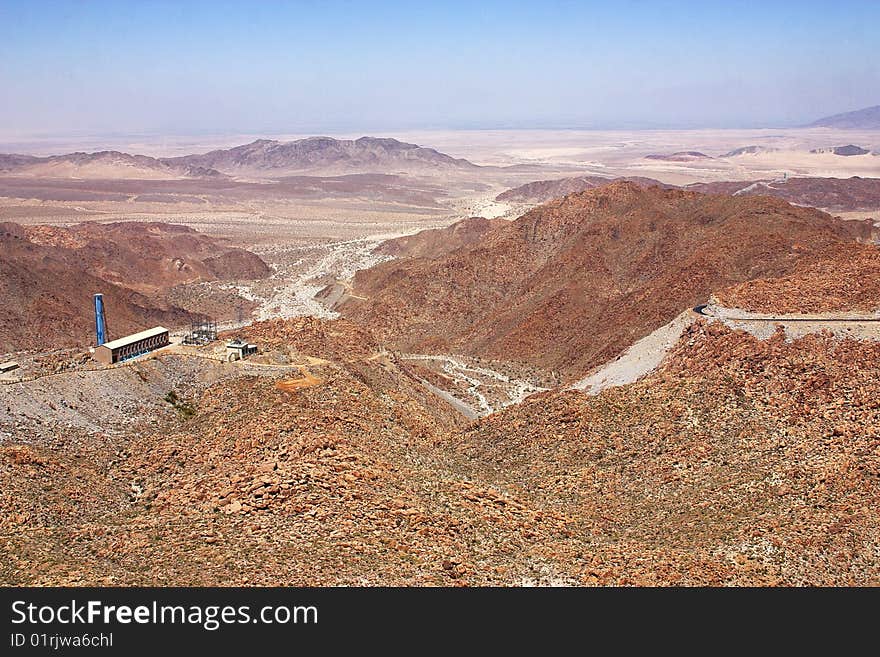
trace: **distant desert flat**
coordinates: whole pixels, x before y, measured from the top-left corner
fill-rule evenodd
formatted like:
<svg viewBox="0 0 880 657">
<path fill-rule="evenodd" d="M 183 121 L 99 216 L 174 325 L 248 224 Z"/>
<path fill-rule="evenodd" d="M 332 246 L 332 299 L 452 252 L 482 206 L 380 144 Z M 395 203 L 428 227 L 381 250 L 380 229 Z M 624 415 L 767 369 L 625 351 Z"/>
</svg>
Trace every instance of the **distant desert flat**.
<svg viewBox="0 0 880 657">
<path fill-rule="evenodd" d="M 874 152 L 880 152 L 880 131 L 841 130 L 828 128 L 800 128 L 796 129 L 664 130 L 622 131 L 553 130 L 446 131 L 402 133 L 394 136 L 404 140 L 431 144 L 433 148 L 484 165 L 507 166 L 524 164 L 582 168 L 591 173 L 614 176 L 641 175 L 674 184 L 757 178 L 764 175 L 787 172 L 793 175 L 847 177 L 853 176 L 880 177 L 880 159 L 875 155 L 851 157 L 809 153 L 810 150 L 855 144 Z M 703 161 L 682 163 L 645 159 L 647 154 L 699 151 L 713 158 Z M 769 152 L 722 158 L 725 153 L 748 146 L 760 146 Z"/>
<path fill-rule="evenodd" d="M 0 142 L 0 152 L 42 157 L 42 161 L 0 172 L 0 218 L 25 223 L 70 223 L 83 220 L 155 220 L 192 226 L 212 234 L 232 238 L 240 245 L 344 239 L 448 225 L 470 215 L 515 217 L 527 207 L 497 202 L 496 197 L 507 190 L 532 182 L 584 175 L 608 177 L 644 177 L 675 185 L 728 181 L 776 180 L 786 177 L 880 178 L 880 131 L 800 128 L 741 130 L 430 130 L 382 133 L 382 139 L 368 139 L 368 148 L 380 147 L 392 138 L 433 151 L 426 154 L 443 164 L 427 172 L 424 167 L 406 170 L 407 160 L 391 160 L 389 170 L 380 174 L 358 165 L 331 167 L 292 176 L 287 169 L 210 168 L 218 156 L 200 157 L 220 149 L 260 154 L 269 145 L 307 139 L 308 135 L 263 135 L 201 136 L 136 136 L 127 138 L 59 140 L 44 138 Z M 845 156 L 820 151 L 851 145 L 869 151 L 865 155 Z M 335 134 L 336 139 L 359 140 L 360 134 Z M 467 160 L 464 166 L 449 165 L 450 160 Z M 695 152 L 708 157 L 675 156 Z"/>
<path fill-rule="evenodd" d="M 435 149 L 456 158 L 465 158 L 477 164 L 501 166 L 542 163 L 557 165 L 584 165 L 590 162 L 618 162 L 652 153 L 697 150 L 714 157 L 745 146 L 754 145 L 786 151 L 801 151 L 838 146 L 852 143 L 875 151 L 880 150 L 880 130 L 845 130 L 830 128 L 763 128 L 756 129 L 632 130 L 523 129 L 383 131 L 381 135 Z M 214 136 L 148 136 L 103 138 L 85 137 L 78 139 L 5 139 L 0 132 L 0 153 L 24 152 L 41 156 L 80 151 L 112 150 L 158 157 L 174 157 L 232 147 L 262 138 L 289 141 L 307 138 L 314 135 L 297 133 L 268 135 L 252 134 Z M 327 133 L 338 139 L 357 139 L 362 133 Z"/>
</svg>

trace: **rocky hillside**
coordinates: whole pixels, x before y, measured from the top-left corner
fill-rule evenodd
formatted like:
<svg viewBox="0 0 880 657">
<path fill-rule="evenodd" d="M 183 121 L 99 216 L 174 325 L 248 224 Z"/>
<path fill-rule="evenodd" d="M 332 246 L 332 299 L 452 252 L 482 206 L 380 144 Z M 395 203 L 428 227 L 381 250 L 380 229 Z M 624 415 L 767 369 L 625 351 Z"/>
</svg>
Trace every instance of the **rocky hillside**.
<svg viewBox="0 0 880 657">
<path fill-rule="evenodd" d="M 9 585 L 772 585 L 878 585 L 880 473 L 879 346 L 816 336 L 787 343 L 781 335 L 765 342 L 715 325 L 697 324 L 687 332 L 662 368 L 647 380 L 593 397 L 574 392 L 548 392 L 468 426 L 401 369 L 394 355 L 381 352 L 369 332 L 350 323 L 303 319 L 255 325 L 246 336 L 266 346 L 263 358 L 286 365 L 221 364 L 171 355 L 86 377 L 66 373 L 75 386 L 62 410 L 76 409 L 99 375 L 126 376 L 144 397 L 127 412 L 128 428 L 112 435 L 71 430 L 43 439 L 54 412 L 45 408 L 40 425 L 22 423 L 0 443 L 0 529 L 6 558 L 0 561 L 0 584 Z M 0 386 L 0 437 L 7 428 L 2 419 L 28 400 Z M 161 399 L 173 384 L 180 394 L 175 407 Z"/>
<path fill-rule="evenodd" d="M 475 244 L 488 232 L 507 223 L 505 219 L 486 219 L 482 217 L 471 217 L 457 222 L 441 229 L 425 230 L 415 234 L 388 240 L 381 243 L 373 252 L 396 257 L 433 257 L 450 252 L 462 247 Z"/>
<path fill-rule="evenodd" d="M 269 274 L 268 266 L 257 256 L 185 227 L 158 223 L 125 222 L 109 224 L 85 223 L 67 228 L 51 226 L 22 226 L 10 223 L 0 224 L 0 295 L 5 311 L 0 321 L 0 351 L 65 346 L 87 345 L 93 342 L 94 321 L 92 295 L 99 292 L 104 294 L 111 337 L 119 337 L 154 324 L 178 325 L 188 320 L 188 313 L 168 302 L 165 295 L 171 287 L 194 281 L 262 278 Z"/>
<path fill-rule="evenodd" d="M 452 352 L 522 361 L 562 372 L 572 378 L 609 359 L 640 338 L 674 318 L 683 309 L 706 300 L 712 292 L 748 280 L 789 275 L 799 263 L 832 246 L 854 243 L 871 235 L 871 222 L 843 222 L 816 210 L 792 206 L 780 200 L 762 197 L 704 195 L 680 190 L 642 189 L 632 183 L 618 183 L 542 205 L 512 222 L 488 232 L 480 242 L 438 257 L 393 260 L 356 274 L 354 293 L 366 299 L 350 298 L 341 306 L 342 314 L 372 327 L 388 343 L 406 351 Z"/>
<path fill-rule="evenodd" d="M 813 336 L 787 343 L 781 333 L 766 342 L 720 326 L 697 324 L 687 331 L 661 370 L 643 381 L 591 397 L 574 392 L 546 393 L 478 422 L 460 435 L 454 447 L 482 473 L 492 473 L 492 484 L 528 492 L 559 515 L 579 519 L 568 528 L 590 546 L 576 547 L 577 541 L 552 546 L 560 560 L 580 565 L 583 581 L 596 584 L 769 585 L 848 585 L 880 582 L 876 550 L 880 542 L 880 513 L 874 501 L 880 492 L 880 418 L 876 401 L 880 345 Z"/>
<path fill-rule="evenodd" d="M 257 341 L 271 357 L 291 364 L 245 368 L 233 379 L 211 383 L 202 368 L 223 366 L 172 356 L 137 364 L 136 382 L 167 381 L 164 370 L 191 371 L 181 382 L 204 381 L 202 385 L 180 388 L 178 408 L 192 410 L 175 414 L 169 403 L 165 414 L 131 413 L 142 425 L 110 441 L 71 432 L 60 450 L 32 438 L 30 444 L 0 443 L 0 535 L 12 541 L 3 547 L 17 557 L 0 564 L 0 583 L 58 583 L 75 580 L 123 583 L 284 584 L 453 583 L 463 574 L 457 569 L 479 529 L 463 519 L 476 515 L 444 510 L 443 498 L 452 499 L 462 483 L 443 481 L 423 459 L 435 440 L 460 426 L 464 420 L 396 366 L 393 357 L 380 354 L 367 331 L 346 323 L 303 319 L 255 325 L 243 337 Z M 114 544 L 112 565 L 100 556 Z"/>
<path fill-rule="evenodd" d="M 533 203 L 542 203 L 571 194 L 593 189 L 614 182 L 624 181 L 631 182 L 641 187 L 659 186 L 665 188 L 674 187 L 651 178 L 639 177 L 630 177 L 610 178 L 599 176 L 581 176 L 554 180 L 536 181 L 508 190 L 497 196 L 496 200 L 502 202 Z"/>
<path fill-rule="evenodd" d="M 880 178 L 864 178 L 853 176 L 849 178 L 787 178 L 783 180 L 743 180 L 702 183 L 693 183 L 681 189 L 708 194 L 733 194 L 751 196 L 773 196 L 798 205 L 805 205 L 830 212 L 849 212 L 869 210 L 880 210 Z M 606 185 L 613 180 L 596 176 L 585 176 L 578 178 L 563 178 L 556 180 L 542 180 L 515 187 L 499 194 L 496 200 L 523 203 L 544 203 L 567 195 Z M 642 187 L 660 186 L 666 189 L 677 189 L 677 185 L 668 185 L 657 180 L 636 177 L 614 179 L 632 182 Z"/>
<path fill-rule="evenodd" d="M 880 178 L 865 178 L 855 176 L 848 178 L 792 177 L 781 180 L 723 182 L 711 183 L 696 183 L 686 186 L 685 189 L 707 193 L 721 193 L 758 196 L 762 195 L 773 196 L 794 204 L 819 208 L 831 212 L 839 212 L 880 210 Z"/>
<path fill-rule="evenodd" d="M 854 247 L 845 245 L 800 262 L 791 274 L 781 277 L 748 281 L 719 292 L 716 296 L 719 303 L 725 306 L 763 313 L 842 313 L 853 312 L 868 314 L 880 312 L 880 249 L 873 245 Z"/>
<path fill-rule="evenodd" d="M 728 181 L 688 184 L 683 189 L 712 194 L 729 194 L 777 197 L 794 204 L 814 207 L 832 212 L 880 210 L 880 178 L 865 178 L 855 176 L 848 178 L 792 177 L 782 180 Z M 611 179 L 591 176 L 576 178 L 567 178 L 529 183 L 506 191 L 499 195 L 496 200 L 529 203 L 543 203 L 566 195 L 591 189 L 610 183 Z M 668 189 L 678 188 L 652 179 L 635 177 L 614 179 L 633 182 L 643 187 L 658 186 Z"/>
<path fill-rule="evenodd" d="M 328 137 L 312 137 L 289 142 L 262 139 L 237 147 L 212 151 L 201 155 L 191 155 L 163 160 L 171 165 L 208 168 L 231 174 L 275 175 L 307 172 L 336 173 L 367 172 L 388 173 L 475 168 L 477 166 L 463 159 L 456 159 L 432 149 L 387 138 L 362 137 L 355 140 L 340 140 Z"/>
</svg>

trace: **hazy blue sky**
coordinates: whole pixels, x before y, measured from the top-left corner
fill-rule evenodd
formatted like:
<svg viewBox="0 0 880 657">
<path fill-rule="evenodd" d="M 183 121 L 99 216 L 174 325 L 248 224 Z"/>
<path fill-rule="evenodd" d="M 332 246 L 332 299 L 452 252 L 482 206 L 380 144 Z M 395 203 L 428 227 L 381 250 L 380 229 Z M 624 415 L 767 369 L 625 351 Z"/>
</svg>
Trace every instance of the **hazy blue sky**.
<svg viewBox="0 0 880 657">
<path fill-rule="evenodd" d="M 461 127 L 599 127 L 780 126 L 804 123 L 820 116 L 880 103 L 880 1 L 727 1 L 487 2 L 208 2 L 53 2 L 0 0 L 0 130 L 6 133 L 106 133 L 291 132 Z"/>
</svg>

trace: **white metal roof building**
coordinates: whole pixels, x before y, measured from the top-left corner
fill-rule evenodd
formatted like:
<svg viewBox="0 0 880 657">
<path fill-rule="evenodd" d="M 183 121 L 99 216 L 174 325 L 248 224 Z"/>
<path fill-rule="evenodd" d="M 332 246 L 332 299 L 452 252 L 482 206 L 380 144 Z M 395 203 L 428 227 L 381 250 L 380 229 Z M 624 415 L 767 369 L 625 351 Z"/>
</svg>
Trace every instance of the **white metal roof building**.
<svg viewBox="0 0 880 657">
<path fill-rule="evenodd" d="M 146 353 L 169 344 L 169 329 L 159 326 L 99 345 L 95 350 L 95 359 L 104 364 L 111 364 Z"/>
</svg>

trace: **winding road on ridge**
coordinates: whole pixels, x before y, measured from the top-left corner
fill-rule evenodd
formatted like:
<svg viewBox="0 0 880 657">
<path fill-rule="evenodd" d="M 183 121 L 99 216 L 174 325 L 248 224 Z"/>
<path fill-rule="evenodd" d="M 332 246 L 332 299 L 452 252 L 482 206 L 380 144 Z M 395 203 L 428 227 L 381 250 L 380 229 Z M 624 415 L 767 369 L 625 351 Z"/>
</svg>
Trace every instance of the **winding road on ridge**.
<svg viewBox="0 0 880 657">
<path fill-rule="evenodd" d="M 752 316 L 719 316 L 705 312 L 710 304 L 701 304 L 693 307 L 693 312 L 697 314 L 708 318 L 739 322 L 777 322 L 781 323 L 790 322 L 805 322 L 824 323 L 847 322 L 851 323 L 880 322 L 880 316 L 875 315 L 867 316 L 827 317 L 819 315 L 813 316 L 782 315 L 776 316 L 768 316 L 756 314 Z"/>
<path fill-rule="evenodd" d="M 768 339 L 776 333 L 778 326 L 782 325 L 788 336 L 793 338 L 826 330 L 842 338 L 880 340 L 880 315 L 827 316 L 785 315 L 767 315 L 753 314 L 734 308 L 723 308 L 707 303 L 698 305 L 681 313 L 671 321 L 636 342 L 614 359 L 594 369 L 570 388 L 590 394 L 597 394 L 606 388 L 619 386 L 634 382 L 655 370 L 669 351 L 678 341 L 685 329 L 699 318 L 723 322 L 727 327 L 746 331 L 760 339 Z"/>
</svg>

